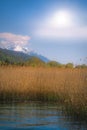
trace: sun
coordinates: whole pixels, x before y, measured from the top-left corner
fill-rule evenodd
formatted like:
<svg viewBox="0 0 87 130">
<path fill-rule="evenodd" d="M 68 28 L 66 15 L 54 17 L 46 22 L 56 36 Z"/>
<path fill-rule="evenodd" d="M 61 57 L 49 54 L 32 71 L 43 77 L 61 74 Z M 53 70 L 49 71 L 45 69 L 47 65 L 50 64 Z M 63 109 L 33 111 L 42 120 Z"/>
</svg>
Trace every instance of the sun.
<svg viewBox="0 0 87 130">
<path fill-rule="evenodd" d="M 62 28 L 67 27 L 69 27 L 72 23 L 70 13 L 67 11 L 57 11 L 59 12 L 55 12 L 51 20 L 52 27 L 53 26 L 57 28 L 58 27 Z"/>
</svg>

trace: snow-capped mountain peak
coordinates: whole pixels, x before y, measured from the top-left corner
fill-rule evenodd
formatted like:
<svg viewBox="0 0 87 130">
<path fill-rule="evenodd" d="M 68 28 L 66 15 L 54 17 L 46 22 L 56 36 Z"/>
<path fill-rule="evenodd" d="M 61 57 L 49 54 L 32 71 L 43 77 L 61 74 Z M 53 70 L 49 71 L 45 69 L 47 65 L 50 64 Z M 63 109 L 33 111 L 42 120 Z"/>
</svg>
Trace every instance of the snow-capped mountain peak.
<svg viewBox="0 0 87 130">
<path fill-rule="evenodd" d="M 18 51 L 22 52 L 23 51 L 22 47 L 18 46 L 17 45 L 14 49 L 14 51 Z"/>
<path fill-rule="evenodd" d="M 30 49 L 26 47 L 22 47 L 18 45 L 19 46 L 14 46 L 16 47 L 12 50 L 22 52 L 28 54 L 28 55 L 37 57 L 46 62 L 48 62 L 50 60 L 45 57 L 39 54 L 33 50 L 30 50 Z"/>
<path fill-rule="evenodd" d="M 15 46 L 11 48 L 8 49 L 19 52 L 22 52 L 28 54 L 30 53 L 30 49 L 26 47 L 22 47 L 18 45 L 16 46 Z"/>
<path fill-rule="evenodd" d="M 22 52 L 30 56 L 34 56 L 39 58 L 44 61 L 47 62 L 49 61 L 49 59 L 45 57 L 44 56 L 39 54 L 33 50 L 31 50 L 27 47 L 18 45 L 14 46 L 10 46 L 2 48 L 5 49 L 13 51 Z"/>
</svg>

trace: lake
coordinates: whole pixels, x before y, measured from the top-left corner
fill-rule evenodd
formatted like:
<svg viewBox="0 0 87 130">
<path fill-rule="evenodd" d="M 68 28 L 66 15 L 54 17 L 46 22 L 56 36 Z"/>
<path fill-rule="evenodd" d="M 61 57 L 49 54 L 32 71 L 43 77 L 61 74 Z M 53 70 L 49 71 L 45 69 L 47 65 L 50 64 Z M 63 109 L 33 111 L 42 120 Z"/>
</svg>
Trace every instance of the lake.
<svg viewBox="0 0 87 130">
<path fill-rule="evenodd" d="M 62 110 L 62 106 L 57 104 L 58 105 L 54 104 L 40 103 L 31 102 L 29 103 L 23 103 L 5 104 L 1 104 L 0 107 L 0 130 L 87 130 L 87 126 L 84 122 L 72 119 L 70 116 L 65 116 L 64 112 Z"/>
</svg>

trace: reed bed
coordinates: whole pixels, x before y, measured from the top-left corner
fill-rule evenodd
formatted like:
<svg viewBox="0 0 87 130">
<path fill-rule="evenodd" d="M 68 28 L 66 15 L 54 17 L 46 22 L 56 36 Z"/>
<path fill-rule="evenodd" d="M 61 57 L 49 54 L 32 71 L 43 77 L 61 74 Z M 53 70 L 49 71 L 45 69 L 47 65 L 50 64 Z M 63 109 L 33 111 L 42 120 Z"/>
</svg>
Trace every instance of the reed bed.
<svg viewBox="0 0 87 130">
<path fill-rule="evenodd" d="M 87 120 L 87 69 L 75 69 L 51 68 L 40 68 L 25 67 L 21 67 L 3 66 L 1 67 L 0 68 L 0 102 L 6 102 L 25 101 L 41 101 L 45 102 L 50 101 L 60 102 L 64 104 L 66 106 L 66 110 L 82 117 L 82 118 L 86 117 Z"/>
</svg>

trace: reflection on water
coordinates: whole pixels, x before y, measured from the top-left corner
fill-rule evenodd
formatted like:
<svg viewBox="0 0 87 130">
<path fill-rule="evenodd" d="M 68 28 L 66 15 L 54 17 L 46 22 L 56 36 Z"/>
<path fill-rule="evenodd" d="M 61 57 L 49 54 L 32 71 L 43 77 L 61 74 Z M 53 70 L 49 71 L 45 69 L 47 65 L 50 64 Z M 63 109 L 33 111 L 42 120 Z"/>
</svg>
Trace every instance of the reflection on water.
<svg viewBox="0 0 87 130">
<path fill-rule="evenodd" d="M 83 123 L 85 122 L 71 121 L 73 120 L 69 117 L 65 116 L 64 115 L 62 112 L 61 106 L 56 105 L 52 104 L 49 105 L 45 104 L 43 105 L 39 103 L 18 103 L 20 104 L 0 105 L 0 130 L 32 130 L 87 130 L 87 126 Z"/>
</svg>

